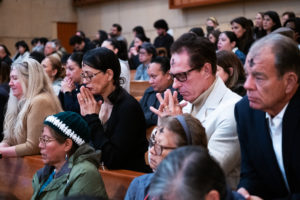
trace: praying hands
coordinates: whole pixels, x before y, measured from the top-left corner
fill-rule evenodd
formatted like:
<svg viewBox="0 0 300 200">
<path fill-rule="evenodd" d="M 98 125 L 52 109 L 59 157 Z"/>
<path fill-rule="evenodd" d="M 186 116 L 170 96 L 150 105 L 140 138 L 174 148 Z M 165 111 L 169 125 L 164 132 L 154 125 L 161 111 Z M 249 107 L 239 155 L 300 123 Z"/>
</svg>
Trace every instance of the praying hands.
<svg viewBox="0 0 300 200">
<path fill-rule="evenodd" d="M 167 89 L 164 93 L 164 99 L 160 93 L 157 93 L 156 96 L 160 103 L 160 105 L 158 109 L 153 108 L 151 105 L 150 110 L 157 115 L 158 115 L 159 120 L 162 117 L 169 115 L 173 116 L 182 114 L 182 108 L 187 105 L 187 101 L 181 104 L 180 105 L 177 98 L 178 92 L 176 91 L 172 94 L 170 89 Z"/>
</svg>

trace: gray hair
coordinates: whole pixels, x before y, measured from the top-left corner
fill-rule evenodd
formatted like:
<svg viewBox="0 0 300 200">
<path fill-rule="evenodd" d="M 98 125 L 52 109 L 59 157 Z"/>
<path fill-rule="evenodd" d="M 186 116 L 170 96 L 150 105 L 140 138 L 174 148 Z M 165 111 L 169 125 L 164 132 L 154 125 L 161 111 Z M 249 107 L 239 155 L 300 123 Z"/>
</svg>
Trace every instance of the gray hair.
<svg viewBox="0 0 300 200">
<path fill-rule="evenodd" d="M 293 40 L 288 37 L 284 36 L 280 34 L 271 34 L 262 38 L 256 42 L 254 44 L 250 49 L 248 56 L 249 56 L 253 57 L 247 60 L 248 63 L 249 61 L 251 66 L 253 62 L 253 58 L 257 56 L 261 56 L 264 52 L 266 48 L 270 48 L 272 53 L 274 54 L 275 60 L 275 68 L 277 69 L 278 77 L 280 78 L 287 72 L 295 72 L 298 77 L 298 82 L 299 84 L 300 72 L 300 54 L 299 49 L 297 45 Z"/>
<path fill-rule="evenodd" d="M 151 181 L 149 192 L 150 197 L 154 197 L 160 199 L 174 199 L 174 197 L 179 200 L 187 199 L 192 200 L 204 199 L 206 194 L 207 194 L 212 190 L 217 190 L 219 193 L 222 200 L 226 195 L 226 183 L 224 173 L 218 164 L 209 154 L 207 149 L 199 146 L 184 146 L 172 151 L 160 164 Z"/>
<path fill-rule="evenodd" d="M 50 44 L 53 50 L 56 50 L 56 43 L 52 41 L 49 41 L 45 44 Z"/>
</svg>

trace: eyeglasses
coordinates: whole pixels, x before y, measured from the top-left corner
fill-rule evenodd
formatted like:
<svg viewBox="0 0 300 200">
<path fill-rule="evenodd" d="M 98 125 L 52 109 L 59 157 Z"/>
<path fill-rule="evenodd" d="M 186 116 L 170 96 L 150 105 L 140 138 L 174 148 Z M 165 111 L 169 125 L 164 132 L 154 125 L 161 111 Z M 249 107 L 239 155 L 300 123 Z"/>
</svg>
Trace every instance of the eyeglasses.
<svg viewBox="0 0 300 200">
<path fill-rule="evenodd" d="M 45 145 L 50 142 L 56 140 L 56 139 L 48 137 L 42 136 L 40 137 L 39 138 L 39 142 Z"/>
<path fill-rule="evenodd" d="M 171 147 L 160 145 L 156 142 L 155 137 L 158 131 L 159 132 L 161 133 L 163 130 L 163 128 L 159 128 L 161 129 L 156 129 L 154 134 L 151 137 L 149 141 L 149 148 L 155 147 L 154 148 L 155 154 L 159 156 L 161 155 L 163 150 L 166 149 L 166 150 L 171 149 L 175 149 L 178 147 Z"/>
<path fill-rule="evenodd" d="M 87 81 L 90 82 L 92 79 L 94 77 L 103 71 L 100 71 L 96 73 L 83 72 L 81 73 L 81 77 Z"/>
<path fill-rule="evenodd" d="M 149 142 L 149 146 L 151 149 L 154 145 L 154 150 L 156 155 L 160 156 L 161 155 L 163 150 L 166 149 L 166 150 L 171 149 L 176 149 L 176 147 L 169 147 L 157 144 L 158 143 L 154 140 L 150 140 Z"/>
<path fill-rule="evenodd" d="M 197 69 L 199 68 L 193 68 L 185 72 L 175 73 L 177 74 L 169 73 L 171 76 L 174 81 L 174 77 L 175 78 L 179 81 L 181 82 L 185 82 L 187 79 L 188 74 L 192 71 Z"/>
</svg>

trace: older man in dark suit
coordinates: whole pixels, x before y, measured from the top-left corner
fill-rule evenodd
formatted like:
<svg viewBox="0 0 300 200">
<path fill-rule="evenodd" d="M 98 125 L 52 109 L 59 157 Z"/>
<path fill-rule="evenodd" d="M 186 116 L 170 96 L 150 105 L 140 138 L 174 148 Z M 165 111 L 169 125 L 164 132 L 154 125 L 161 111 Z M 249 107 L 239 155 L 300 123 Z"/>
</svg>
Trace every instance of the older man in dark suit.
<svg viewBox="0 0 300 200">
<path fill-rule="evenodd" d="M 242 161 L 241 172 L 241 178 L 238 191 L 248 199 L 253 195 L 266 199 L 300 199 L 300 91 L 299 87 L 300 69 L 300 54 L 296 44 L 290 39 L 284 36 L 277 34 L 272 34 L 260 40 L 252 46 L 246 60 L 246 65 L 247 79 L 244 85 L 248 95 L 235 105 L 235 116 L 237 123 L 237 127 L 241 148 Z"/>
</svg>

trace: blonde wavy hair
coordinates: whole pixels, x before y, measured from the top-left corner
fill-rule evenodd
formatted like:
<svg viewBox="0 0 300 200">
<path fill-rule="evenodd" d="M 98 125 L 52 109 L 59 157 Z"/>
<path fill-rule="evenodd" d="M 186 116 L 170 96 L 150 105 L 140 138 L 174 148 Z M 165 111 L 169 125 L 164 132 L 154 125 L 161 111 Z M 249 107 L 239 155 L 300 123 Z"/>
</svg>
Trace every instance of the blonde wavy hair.
<svg viewBox="0 0 300 200">
<path fill-rule="evenodd" d="M 9 142 L 9 145 L 14 144 L 18 144 L 22 141 L 26 140 L 27 134 L 22 133 L 28 128 L 26 123 L 30 105 L 31 105 L 32 101 L 35 96 L 40 94 L 45 93 L 58 105 L 61 105 L 52 88 L 50 80 L 44 70 L 42 66 L 35 59 L 27 58 L 24 62 L 20 63 L 16 63 L 12 65 L 11 69 L 17 71 L 17 75 L 22 87 L 23 95 L 19 100 L 10 92 L 4 123 L 4 139 Z"/>
</svg>

